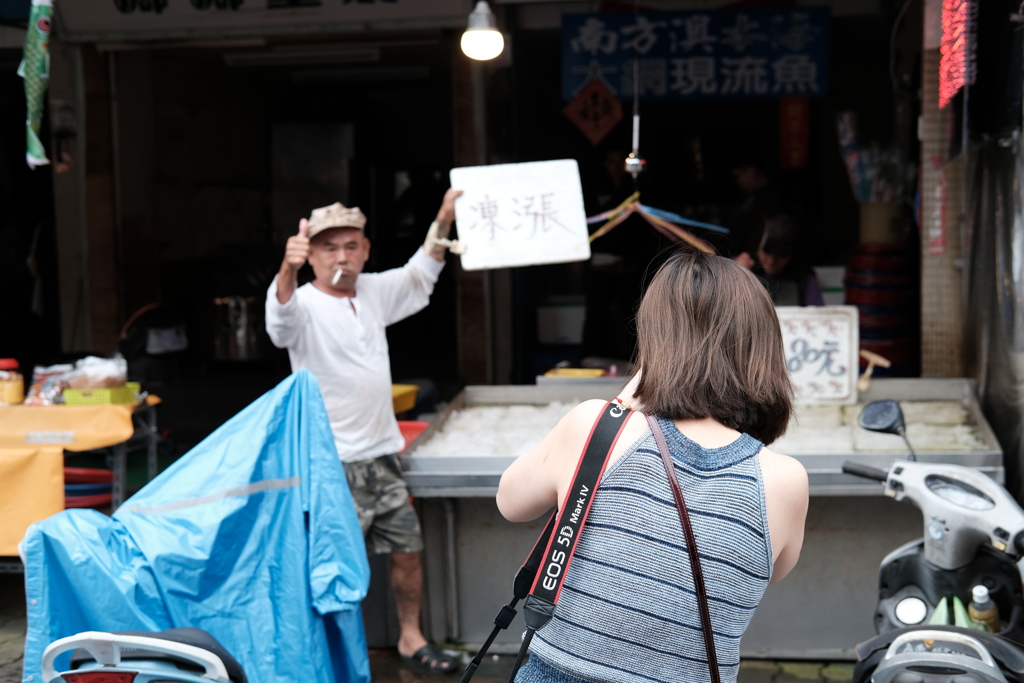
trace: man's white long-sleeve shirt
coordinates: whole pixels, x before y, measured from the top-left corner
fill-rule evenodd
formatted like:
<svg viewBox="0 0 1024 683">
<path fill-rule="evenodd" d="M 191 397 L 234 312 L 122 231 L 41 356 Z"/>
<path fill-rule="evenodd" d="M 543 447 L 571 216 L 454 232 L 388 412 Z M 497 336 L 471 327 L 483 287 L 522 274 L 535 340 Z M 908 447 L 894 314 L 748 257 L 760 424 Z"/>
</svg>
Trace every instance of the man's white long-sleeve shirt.
<svg viewBox="0 0 1024 683">
<path fill-rule="evenodd" d="M 309 283 L 297 289 L 287 303 L 279 304 L 276 277 L 268 290 L 266 305 L 266 329 L 275 346 L 288 349 L 292 371 L 307 368 L 317 378 L 331 424 L 339 456 L 343 462 L 355 462 L 398 452 L 405 444 L 393 414 L 389 355 L 385 328 L 425 308 L 444 263 L 432 258 L 420 248 L 404 266 L 379 273 L 360 273 L 355 284 L 356 297 L 341 298 L 325 293 Z"/>
</svg>

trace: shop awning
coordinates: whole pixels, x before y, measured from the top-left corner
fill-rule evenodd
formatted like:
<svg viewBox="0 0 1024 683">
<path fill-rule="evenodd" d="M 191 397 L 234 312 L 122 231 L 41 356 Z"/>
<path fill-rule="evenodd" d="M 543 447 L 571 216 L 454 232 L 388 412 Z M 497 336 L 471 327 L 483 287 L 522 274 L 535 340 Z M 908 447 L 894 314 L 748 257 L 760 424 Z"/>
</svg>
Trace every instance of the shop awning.
<svg viewBox="0 0 1024 683">
<path fill-rule="evenodd" d="M 220 40 L 273 36 L 427 29 L 464 26 L 470 8 L 467 0 L 403 0 L 399 2 L 356 3 L 339 0 L 195 0 L 188 2 L 170 2 L 164 0 L 76 0 L 68 3 L 55 3 L 58 38 L 70 42 L 124 42 Z"/>
</svg>

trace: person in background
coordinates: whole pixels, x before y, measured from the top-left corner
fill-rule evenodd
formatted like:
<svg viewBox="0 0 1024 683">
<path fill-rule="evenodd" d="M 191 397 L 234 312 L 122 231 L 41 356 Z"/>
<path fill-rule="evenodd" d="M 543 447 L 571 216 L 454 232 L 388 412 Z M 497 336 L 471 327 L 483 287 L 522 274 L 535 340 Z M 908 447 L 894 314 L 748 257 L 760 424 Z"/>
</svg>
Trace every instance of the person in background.
<svg viewBox="0 0 1024 683">
<path fill-rule="evenodd" d="M 457 663 L 425 640 L 419 625 L 423 580 L 421 553 L 423 546 L 421 527 L 395 457 L 405 444 L 393 413 L 390 364 L 385 328 L 425 308 L 444 264 L 445 248 L 434 239 L 447 237 L 454 218 L 454 200 L 462 193 L 449 189 L 425 242 L 404 266 L 379 273 L 362 273 L 370 252 L 370 242 L 363 233 L 367 217 L 357 208 L 348 208 L 339 203 L 313 211 L 310 220 L 300 219 L 298 234 L 288 239 L 281 268 L 268 290 L 266 302 L 266 329 L 274 345 L 288 350 L 293 372 L 306 367 L 316 376 L 370 553 L 391 555 L 390 584 L 394 594 L 400 625 L 398 651 L 405 661 L 433 672 L 455 672 Z M 316 279 L 297 288 L 297 272 L 308 260 Z"/>
<path fill-rule="evenodd" d="M 745 151 L 738 155 L 732 165 L 731 171 L 735 184 L 745 194 L 745 199 L 726 222 L 725 227 L 730 229 L 729 240 L 734 250 L 732 254 L 727 254 L 744 265 L 746 260 L 752 260 L 757 248 L 761 241 L 764 221 L 768 216 L 787 212 L 789 207 L 787 199 L 781 188 L 768 175 L 754 153 Z"/>
<path fill-rule="evenodd" d="M 798 230 L 793 219 L 789 215 L 782 214 L 770 217 L 765 220 L 761 241 L 756 251 L 756 261 L 742 255 L 736 261 L 751 270 L 763 280 L 776 306 L 821 306 L 825 305 L 818 280 L 812 268 L 798 256 Z"/>
<path fill-rule="evenodd" d="M 624 406 L 656 417 L 663 431 L 693 525 L 704 575 L 722 683 L 735 683 L 739 667 L 740 641 L 769 582 L 781 581 L 795 566 L 802 546 L 808 499 L 808 475 L 799 461 L 766 448 L 786 431 L 792 411 L 792 394 L 778 319 L 765 289 L 750 272 L 728 258 L 696 252 L 677 252 L 656 272 L 636 316 L 638 339 L 637 374 L 617 398 Z M 636 683 L 708 680 L 708 668 L 688 549 L 655 438 L 643 414 L 629 415 L 612 450 L 566 573 L 554 619 L 535 634 L 529 661 L 518 673 L 516 683 Z M 564 500 L 595 421 L 607 403 L 587 400 L 570 411 L 536 448 L 514 461 L 501 478 L 496 501 L 502 516 L 515 523 L 533 520 Z"/>
</svg>

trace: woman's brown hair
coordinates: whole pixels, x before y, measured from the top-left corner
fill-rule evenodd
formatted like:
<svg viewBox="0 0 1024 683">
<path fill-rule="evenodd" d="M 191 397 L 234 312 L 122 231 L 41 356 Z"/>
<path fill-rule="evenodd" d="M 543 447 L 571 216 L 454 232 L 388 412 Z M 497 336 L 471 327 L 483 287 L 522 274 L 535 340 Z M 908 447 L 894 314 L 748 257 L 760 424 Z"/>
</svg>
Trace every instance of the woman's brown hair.
<svg viewBox="0 0 1024 683">
<path fill-rule="evenodd" d="M 781 331 L 770 296 L 753 274 L 730 259 L 698 252 L 679 252 L 668 259 L 656 273 L 642 300 L 637 315 L 638 352 L 637 366 L 642 374 L 634 396 L 645 411 L 675 420 L 710 418 L 770 445 L 786 431 L 792 409 L 792 388 L 785 362 Z"/>
</svg>

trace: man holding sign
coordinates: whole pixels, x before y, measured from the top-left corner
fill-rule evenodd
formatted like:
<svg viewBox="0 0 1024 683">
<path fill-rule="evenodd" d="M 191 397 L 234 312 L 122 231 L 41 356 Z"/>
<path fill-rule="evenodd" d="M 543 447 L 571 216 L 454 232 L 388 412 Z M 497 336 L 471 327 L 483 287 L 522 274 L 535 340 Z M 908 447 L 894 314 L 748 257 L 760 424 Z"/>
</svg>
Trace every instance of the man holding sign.
<svg viewBox="0 0 1024 683">
<path fill-rule="evenodd" d="M 390 363 L 385 328 L 425 308 L 444 263 L 444 243 L 454 218 L 454 202 L 461 192 L 448 190 L 423 247 L 402 267 L 371 274 L 361 273 L 369 256 L 370 242 L 363 233 L 367 217 L 357 208 L 348 208 L 339 203 L 313 211 L 309 220 L 299 220 L 299 234 L 289 237 L 280 271 L 267 292 L 265 327 L 275 346 L 288 349 L 292 370 L 309 369 L 317 378 L 370 553 L 391 555 L 391 586 L 395 596 L 401 631 L 397 649 L 405 660 L 433 671 L 448 672 L 456 670 L 456 662 L 427 643 L 418 625 L 422 591 L 422 531 L 394 456 L 405 446 L 392 409 Z M 315 280 L 297 288 L 297 272 L 308 260 Z"/>
</svg>

